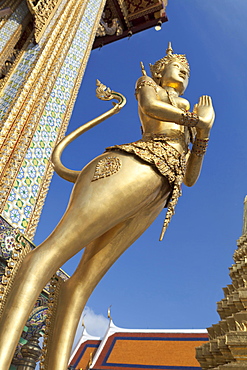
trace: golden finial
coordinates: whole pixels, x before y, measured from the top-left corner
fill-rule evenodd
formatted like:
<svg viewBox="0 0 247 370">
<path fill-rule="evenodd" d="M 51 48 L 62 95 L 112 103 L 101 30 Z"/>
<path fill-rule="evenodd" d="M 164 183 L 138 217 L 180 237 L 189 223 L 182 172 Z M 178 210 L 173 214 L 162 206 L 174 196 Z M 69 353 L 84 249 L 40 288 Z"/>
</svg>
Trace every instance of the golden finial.
<svg viewBox="0 0 247 370">
<path fill-rule="evenodd" d="M 111 304 L 108 309 L 108 315 L 107 315 L 109 319 L 112 319 L 111 314 Z"/>
<path fill-rule="evenodd" d="M 84 314 L 82 318 L 82 320 L 81 325 L 86 329 L 84 318 L 85 318 L 86 314 Z"/>
</svg>

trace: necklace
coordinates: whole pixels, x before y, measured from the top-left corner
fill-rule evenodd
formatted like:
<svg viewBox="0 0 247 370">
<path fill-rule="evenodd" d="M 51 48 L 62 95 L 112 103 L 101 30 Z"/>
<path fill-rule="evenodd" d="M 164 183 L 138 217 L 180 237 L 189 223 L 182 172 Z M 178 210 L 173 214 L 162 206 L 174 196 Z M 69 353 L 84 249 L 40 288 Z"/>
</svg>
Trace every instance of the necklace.
<svg viewBox="0 0 247 370">
<path fill-rule="evenodd" d="M 168 98 L 168 99 L 172 106 L 177 107 L 178 107 L 178 106 L 174 98 L 174 95 L 177 95 L 168 90 L 166 90 L 166 91 Z"/>
</svg>

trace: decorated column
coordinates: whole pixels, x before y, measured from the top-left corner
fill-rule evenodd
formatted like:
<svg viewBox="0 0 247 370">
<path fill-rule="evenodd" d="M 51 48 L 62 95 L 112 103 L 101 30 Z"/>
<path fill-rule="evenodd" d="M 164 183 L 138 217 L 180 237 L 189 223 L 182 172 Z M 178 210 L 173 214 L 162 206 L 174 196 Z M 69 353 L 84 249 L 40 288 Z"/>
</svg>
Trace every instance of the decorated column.
<svg viewBox="0 0 247 370">
<path fill-rule="evenodd" d="M 5 219 L 15 227 L 20 228 L 26 236 L 32 239 L 35 231 L 48 189 L 52 174 L 52 168 L 49 162 L 52 149 L 64 134 L 69 120 L 98 26 L 105 0 L 72 0 L 28 1 L 21 0 L 9 18 L 1 20 L 0 36 L 1 44 L 7 51 L 3 60 L 10 58 L 10 67 L 6 74 L 2 74 L 1 84 L 0 107 L 1 130 L 0 135 L 0 153 L 1 157 L 0 172 L 0 210 Z"/>
</svg>

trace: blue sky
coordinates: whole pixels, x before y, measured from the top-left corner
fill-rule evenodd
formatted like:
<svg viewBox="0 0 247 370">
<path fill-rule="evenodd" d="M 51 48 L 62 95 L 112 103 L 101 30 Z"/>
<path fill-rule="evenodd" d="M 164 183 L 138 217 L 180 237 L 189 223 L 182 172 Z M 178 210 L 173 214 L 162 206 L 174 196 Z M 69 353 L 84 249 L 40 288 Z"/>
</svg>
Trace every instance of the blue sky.
<svg viewBox="0 0 247 370">
<path fill-rule="evenodd" d="M 108 306 L 112 305 L 112 316 L 116 325 L 131 328 L 205 328 L 220 320 L 216 310 L 216 302 L 223 298 L 222 288 L 230 283 L 228 273 L 236 243 L 242 232 L 243 200 L 247 192 L 246 107 L 246 82 L 247 30 L 246 19 L 247 3 L 243 0 L 216 0 L 212 1 L 190 0 L 170 0 L 167 9 L 168 20 L 159 32 L 151 29 L 114 43 L 92 52 L 71 120 L 68 132 L 110 108 L 110 103 L 98 101 L 95 95 L 95 82 L 97 78 L 114 90 L 122 92 L 127 98 L 127 105 L 121 112 L 84 135 L 66 149 L 63 159 L 66 166 L 79 170 L 96 156 L 102 153 L 107 146 L 119 143 L 130 142 L 140 138 L 140 128 L 134 91 L 135 82 L 141 74 L 139 62 L 143 61 L 148 72 L 148 63 L 152 63 L 164 56 L 168 41 L 172 41 L 174 53 L 186 53 L 191 67 L 190 83 L 184 95 L 193 106 L 201 95 L 208 94 L 212 97 L 216 113 L 216 119 L 200 178 L 193 188 L 183 187 L 183 195 L 179 200 L 174 216 L 163 241 L 158 241 L 161 228 L 165 214 L 164 210 L 154 223 L 136 243 L 128 249 L 104 277 L 89 299 L 88 306 L 97 313 L 106 315 Z M 35 240 L 37 245 L 44 240 L 55 226 L 66 208 L 72 185 L 54 175 Z M 63 267 L 70 275 L 75 268 L 80 256 L 76 256 Z"/>
</svg>

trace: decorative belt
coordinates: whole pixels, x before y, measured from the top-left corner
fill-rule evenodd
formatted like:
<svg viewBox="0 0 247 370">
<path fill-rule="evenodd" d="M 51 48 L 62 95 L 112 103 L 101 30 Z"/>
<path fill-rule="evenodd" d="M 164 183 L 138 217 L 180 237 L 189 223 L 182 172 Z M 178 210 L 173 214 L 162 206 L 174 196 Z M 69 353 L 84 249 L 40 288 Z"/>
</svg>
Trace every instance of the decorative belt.
<svg viewBox="0 0 247 370">
<path fill-rule="evenodd" d="M 145 142 L 148 141 L 152 140 L 157 141 L 164 141 L 174 143 L 179 143 L 182 147 L 185 153 L 188 149 L 188 145 L 186 143 L 185 138 L 185 134 L 182 132 L 178 130 L 171 130 L 170 129 L 169 134 L 165 134 L 158 133 L 160 134 L 152 133 L 144 133 L 141 140 Z"/>
</svg>

